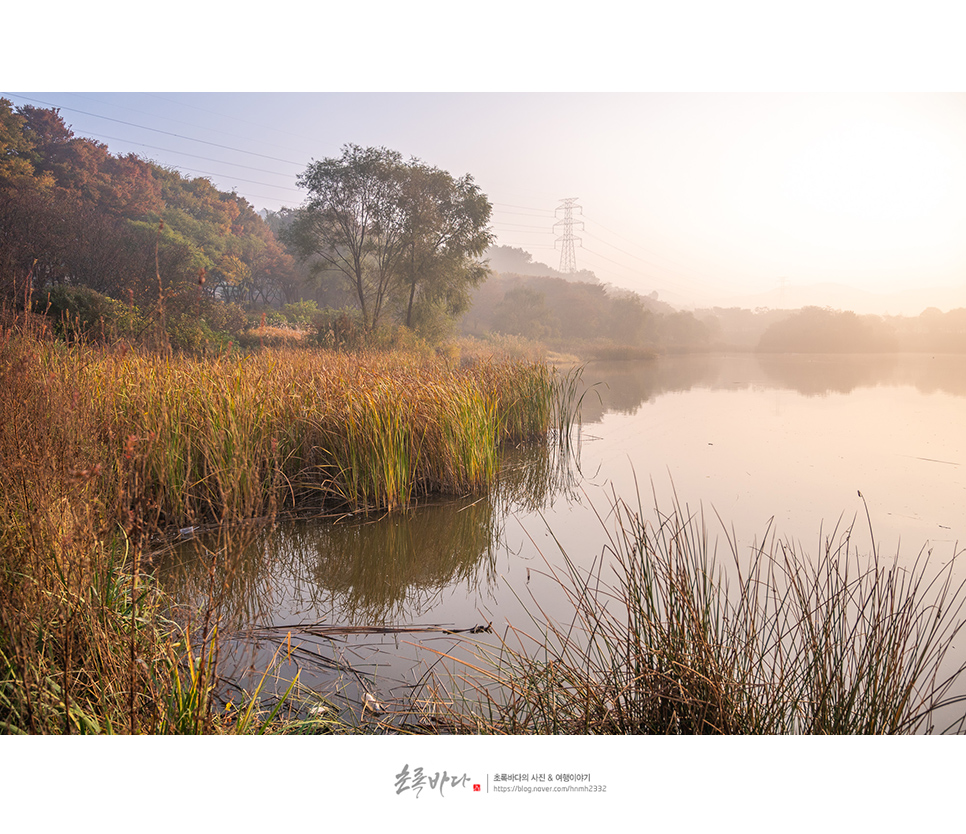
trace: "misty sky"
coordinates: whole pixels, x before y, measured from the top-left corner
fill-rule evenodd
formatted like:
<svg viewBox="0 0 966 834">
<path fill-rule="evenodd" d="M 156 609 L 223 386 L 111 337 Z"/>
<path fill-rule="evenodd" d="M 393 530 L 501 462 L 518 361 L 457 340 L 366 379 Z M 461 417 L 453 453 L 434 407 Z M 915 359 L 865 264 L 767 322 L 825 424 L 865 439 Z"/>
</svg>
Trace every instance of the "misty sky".
<svg viewBox="0 0 966 834">
<path fill-rule="evenodd" d="M 56 106 L 77 134 L 105 142 L 113 153 L 133 152 L 245 196 L 257 209 L 300 205 L 295 179 L 311 159 L 338 155 L 343 144 L 382 145 L 459 175 L 470 173 L 492 202 L 496 243 L 522 248 L 554 268 L 561 262 L 560 200 L 578 198 L 576 268 L 591 270 L 603 281 L 660 297 L 677 305 L 741 302 L 753 307 L 755 295 L 798 285 L 836 283 L 881 294 L 908 287 L 966 287 L 966 93 L 843 93 L 825 77 L 790 76 L 779 68 L 824 66 L 836 58 L 859 88 L 883 89 L 867 71 L 896 66 L 883 82 L 905 90 L 919 78 L 907 71 L 929 63 L 932 52 L 922 41 L 895 52 L 887 40 L 848 41 L 847 29 L 897 38 L 947 30 L 934 20 L 894 16 L 870 23 L 855 4 L 837 6 L 835 28 L 796 19 L 805 42 L 795 42 L 786 27 L 780 45 L 746 26 L 727 44 L 716 43 L 713 26 L 743 25 L 741 20 L 680 18 L 690 48 L 708 53 L 699 75 L 678 86 L 660 71 L 660 58 L 673 67 L 674 45 L 656 53 L 657 39 L 606 30 L 625 51 L 612 58 L 609 41 L 566 53 L 570 60 L 553 62 L 559 50 L 545 39 L 527 47 L 537 63 L 525 66 L 536 88 L 574 84 L 585 76 L 603 89 L 661 85 L 716 89 L 733 79 L 736 67 L 748 89 L 770 89 L 791 77 L 790 89 L 828 89 L 824 93 L 320 92 L 280 93 L 60 92 L 0 91 L 16 105 Z M 458 50 L 430 56 L 418 48 L 400 68 L 361 61 L 358 85 L 458 87 L 463 77 Z M 138 82 L 113 66 L 107 56 L 93 75 L 44 68 L 41 77 L 63 79 L 58 88 L 127 89 Z M 184 88 L 235 86 L 252 75 L 211 74 L 212 55 L 206 55 L 208 76 L 185 78 L 185 63 L 161 64 L 141 89 L 162 90 L 167 73 Z M 507 58 L 497 49 L 482 56 L 467 89 L 518 85 L 507 81 Z M 357 70 L 347 45 L 337 59 L 320 65 L 318 87 L 352 85 Z M 287 87 L 286 60 L 304 67 L 309 53 L 281 51 L 282 58 L 257 55 L 256 67 L 273 66 L 268 83 Z M 521 48 L 523 33 L 507 31 L 488 18 L 466 49 L 479 49 L 482 38 Z M 21 59 L 15 78 L 31 79 L 33 65 Z M 635 60 L 648 69 L 646 79 L 628 71 Z M 783 25 L 781 20 L 755 16 L 756 25 Z M 950 89 L 927 78 L 923 89 Z M 600 13 L 586 25 L 603 26 Z M 867 61 L 859 47 L 874 51 Z"/>
</svg>

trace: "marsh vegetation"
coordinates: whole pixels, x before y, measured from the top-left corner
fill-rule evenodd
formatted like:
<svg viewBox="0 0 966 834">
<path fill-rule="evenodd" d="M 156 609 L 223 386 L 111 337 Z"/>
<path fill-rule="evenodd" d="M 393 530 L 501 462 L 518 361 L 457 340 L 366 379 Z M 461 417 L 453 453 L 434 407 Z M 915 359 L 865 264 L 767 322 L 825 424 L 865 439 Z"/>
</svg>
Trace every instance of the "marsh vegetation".
<svg viewBox="0 0 966 834">
<path fill-rule="evenodd" d="M 185 723 L 165 718 L 174 698 L 190 715 L 193 729 L 213 729 L 211 694 L 217 668 L 218 588 L 210 587 L 204 605 L 184 618 L 179 631 L 146 571 L 160 542 L 208 526 L 225 529 L 236 547 L 249 531 L 284 514 L 369 513 L 400 508 L 425 495 L 482 493 L 489 487 L 499 466 L 499 446 L 546 438 L 555 419 L 558 383 L 549 367 L 526 362 L 482 362 L 462 367 L 432 354 L 340 354 L 322 350 L 274 351 L 203 358 L 147 353 L 129 346 L 67 345 L 46 333 L 44 323 L 29 317 L 4 329 L 0 343 L 0 384 L 4 393 L 0 418 L 2 569 L 3 720 L 8 731 L 186 731 Z"/>
<path fill-rule="evenodd" d="M 652 523 L 650 511 L 614 497 L 600 520 L 608 534 L 599 558 L 587 566 L 561 554 L 549 554 L 543 567 L 566 595 L 568 617 L 559 621 L 535 607 L 530 622 L 510 625 L 499 641 L 479 645 L 472 658 L 452 661 L 450 689 L 463 693 L 442 720 L 445 726 L 464 732 L 508 733 L 795 734 L 870 734 L 962 731 L 966 721 L 963 662 L 953 646 L 962 629 L 966 584 L 956 577 L 952 560 L 936 573 L 925 552 L 907 569 L 897 557 L 883 560 L 877 550 L 865 555 L 852 545 L 850 529 L 829 537 L 821 553 L 805 553 L 786 539 L 744 555 L 736 539 L 722 535 L 727 551 L 720 559 L 706 519 L 678 505 Z"/>
</svg>

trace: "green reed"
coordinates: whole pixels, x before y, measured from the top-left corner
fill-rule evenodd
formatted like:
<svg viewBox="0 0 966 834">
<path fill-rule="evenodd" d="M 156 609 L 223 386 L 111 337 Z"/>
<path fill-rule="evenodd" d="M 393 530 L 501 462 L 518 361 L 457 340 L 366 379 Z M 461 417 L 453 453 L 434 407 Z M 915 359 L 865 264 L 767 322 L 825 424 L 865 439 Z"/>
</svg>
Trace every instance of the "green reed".
<svg viewBox="0 0 966 834">
<path fill-rule="evenodd" d="M 60 374 L 96 411 L 94 431 L 116 482 L 156 510 L 158 523 L 177 524 L 249 518 L 309 503 L 341 502 L 353 511 L 396 507 L 426 493 L 460 494 L 484 490 L 495 477 L 499 445 L 547 437 L 553 419 L 554 377 L 546 367 L 518 361 L 456 370 L 435 359 L 379 354 L 356 356 L 305 350 L 285 350 L 246 357 L 224 357 L 213 360 L 150 356 L 135 352 L 94 354 L 79 363 L 69 354 L 61 358 Z"/>
</svg>

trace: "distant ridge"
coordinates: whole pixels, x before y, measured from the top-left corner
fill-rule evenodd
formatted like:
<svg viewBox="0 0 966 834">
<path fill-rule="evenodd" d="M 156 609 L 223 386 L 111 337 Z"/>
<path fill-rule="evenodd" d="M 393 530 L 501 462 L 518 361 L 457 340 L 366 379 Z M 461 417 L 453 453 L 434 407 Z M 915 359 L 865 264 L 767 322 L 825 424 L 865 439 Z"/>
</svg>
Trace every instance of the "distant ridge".
<svg viewBox="0 0 966 834">
<path fill-rule="evenodd" d="M 877 293 L 834 283 L 818 283 L 807 285 L 791 285 L 760 293 L 729 296 L 709 306 L 781 309 L 796 309 L 807 306 L 828 307 L 839 310 L 850 310 L 858 314 L 917 316 L 931 306 L 946 312 L 953 309 L 966 307 L 966 286 L 921 288 L 885 293 Z"/>
<path fill-rule="evenodd" d="M 592 271 L 584 269 L 573 273 L 563 273 L 546 264 L 534 260 L 531 254 L 522 249 L 508 246 L 492 246 L 486 251 L 485 256 L 489 266 L 494 272 L 533 276 L 544 276 L 561 278 L 573 282 L 599 283 L 598 279 Z"/>
</svg>

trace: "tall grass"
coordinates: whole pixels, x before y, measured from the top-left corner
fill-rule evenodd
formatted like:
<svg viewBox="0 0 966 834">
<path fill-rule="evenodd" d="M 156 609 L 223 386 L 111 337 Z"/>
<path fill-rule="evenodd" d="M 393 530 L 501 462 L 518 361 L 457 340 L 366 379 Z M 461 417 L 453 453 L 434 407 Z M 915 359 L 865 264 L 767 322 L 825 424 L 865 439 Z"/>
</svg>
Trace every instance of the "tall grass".
<svg viewBox="0 0 966 834">
<path fill-rule="evenodd" d="M 165 607 L 145 570 L 152 536 L 202 524 L 220 525 L 335 505 L 353 512 L 390 509 L 429 493 L 461 494 L 486 489 L 496 473 L 498 445 L 539 436 L 545 406 L 524 402 L 548 380 L 544 367 L 521 361 L 453 368 L 443 360 L 388 354 L 345 355 L 318 350 L 278 350 L 247 356 L 226 354 L 207 360 L 82 344 L 64 346 L 29 319 L 0 329 L 0 729 L 7 732 L 212 732 L 256 727 L 253 709 L 241 710 L 246 720 L 226 726 L 213 712 L 212 693 L 217 681 L 219 593 L 213 578 L 205 609 L 175 625 L 164 617 Z"/>
<path fill-rule="evenodd" d="M 215 522 L 266 515 L 274 510 L 339 501 L 353 512 L 392 508 L 427 493 L 463 494 L 484 489 L 495 476 L 499 445 L 547 437 L 553 410 L 554 380 L 547 367 L 518 361 L 453 370 L 443 361 L 382 354 L 359 356 L 308 350 L 283 350 L 245 357 L 230 356 L 212 360 L 111 353 L 78 362 L 71 353 L 61 358 L 57 372 L 96 407 L 96 429 L 114 460 L 137 451 L 144 464 L 133 476 L 161 523 Z"/>
<path fill-rule="evenodd" d="M 963 626 L 964 584 L 955 580 L 955 559 L 937 570 L 923 553 L 912 565 L 882 559 L 876 550 L 864 557 L 851 543 L 851 531 L 827 540 L 824 551 L 811 558 L 785 541 L 742 558 L 734 538 L 729 536 L 730 563 L 718 563 L 703 520 L 678 508 L 651 524 L 640 511 L 615 498 L 607 518 L 615 522 L 603 552 L 589 571 L 566 559 L 564 573 L 552 572 L 572 605 L 573 618 L 557 623 L 536 612 L 534 634 L 512 627 L 496 647 L 478 646 L 476 661 L 463 661 L 460 688 L 469 695 L 447 722 L 471 732 L 530 733 L 778 734 L 866 734 L 962 731 L 965 719 L 962 656 L 953 656 L 953 644 Z"/>
<path fill-rule="evenodd" d="M 144 480 L 146 452 L 127 437 L 112 456 L 113 438 L 91 389 L 75 384 L 81 373 L 104 358 L 83 348 L 65 350 L 61 345 L 37 340 L 31 332 L 0 332 L 0 678 L 0 733 L 179 733 L 257 730 L 260 718 L 247 713 L 246 723 L 221 721 L 212 709 L 217 647 L 213 638 L 216 615 L 207 616 L 208 632 L 189 619 L 179 626 L 168 618 L 167 605 L 148 575 L 145 542 L 157 513 Z"/>
</svg>

